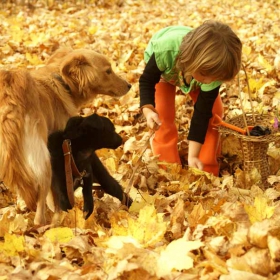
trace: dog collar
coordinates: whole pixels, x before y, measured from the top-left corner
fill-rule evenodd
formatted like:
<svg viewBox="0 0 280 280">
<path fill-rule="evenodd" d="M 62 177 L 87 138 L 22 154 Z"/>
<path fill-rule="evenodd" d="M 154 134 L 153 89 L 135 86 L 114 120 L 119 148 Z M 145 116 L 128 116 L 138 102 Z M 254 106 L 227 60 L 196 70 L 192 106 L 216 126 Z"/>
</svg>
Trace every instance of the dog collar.
<svg viewBox="0 0 280 280">
<path fill-rule="evenodd" d="M 60 83 L 65 89 L 66 90 L 70 93 L 71 93 L 71 90 L 68 84 L 66 84 L 61 75 L 57 74 L 58 73 L 54 73 L 52 74 L 53 78 L 54 78 L 60 82 Z"/>
</svg>

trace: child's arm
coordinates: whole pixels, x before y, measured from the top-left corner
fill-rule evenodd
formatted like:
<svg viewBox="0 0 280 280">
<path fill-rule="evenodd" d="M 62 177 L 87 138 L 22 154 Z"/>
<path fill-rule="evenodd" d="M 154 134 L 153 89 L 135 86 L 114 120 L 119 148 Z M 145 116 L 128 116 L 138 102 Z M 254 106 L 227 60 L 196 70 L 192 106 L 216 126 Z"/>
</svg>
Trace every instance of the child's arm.
<svg viewBox="0 0 280 280">
<path fill-rule="evenodd" d="M 154 54 L 153 54 L 146 65 L 142 75 L 141 76 L 139 80 L 140 96 L 140 106 L 141 108 L 145 107 L 149 107 L 148 105 L 155 107 L 155 86 L 159 81 L 162 73 L 159 69 L 156 63 L 155 56 Z"/>
<path fill-rule="evenodd" d="M 139 81 L 140 91 L 140 106 L 147 121 L 148 128 L 155 129 L 162 124 L 155 109 L 155 85 L 159 82 L 162 72 L 158 69 L 155 58 L 154 53 L 149 60 L 141 76 Z"/>
<path fill-rule="evenodd" d="M 147 124 L 150 129 L 157 129 L 161 124 L 161 122 L 157 113 L 154 109 L 147 107 L 143 107 L 142 111 L 147 121 Z"/>
<path fill-rule="evenodd" d="M 198 158 L 202 145 L 204 142 L 207 130 L 209 124 L 209 120 L 212 116 L 212 111 L 213 105 L 219 93 L 219 87 L 218 87 L 208 92 L 201 91 L 198 96 L 197 100 L 194 106 L 194 113 L 192 118 L 191 123 L 190 129 L 188 137 L 189 142 L 188 157 L 188 166 L 195 167 L 203 171 L 203 164 Z"/>
<path fill-rule="evenodd" d="M 201 90 L 199 94 L 196 102 L 194 106 L 194 112 L 192 118 L 189 132 L 188 136 L 188 140 L 197 142 L 203 144 L 205 139 L 206 134 L 209 123 L 209 120 L 212 116 L 212 109 L 215 101 L 219 93 L 219 87 L 220 89 L 219 85 L 218 87 L 208 92 L 203 91 Z"/>
<path fill-rule="evenodd" d="M 199 160 L 198 156 L 201 149 L 202 144 L 194 141 L 189 141 L 188 158 L 188 165 L 191 167 L 195 167 L 201 170 L 203 170 L 203 163 Z"/>
</svg>

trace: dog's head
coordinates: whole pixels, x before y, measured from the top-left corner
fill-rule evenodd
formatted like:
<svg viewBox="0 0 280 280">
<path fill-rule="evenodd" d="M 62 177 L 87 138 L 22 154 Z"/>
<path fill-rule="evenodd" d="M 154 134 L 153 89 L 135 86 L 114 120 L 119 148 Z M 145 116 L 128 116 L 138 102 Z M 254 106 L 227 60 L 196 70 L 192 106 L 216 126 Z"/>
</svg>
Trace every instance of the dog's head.
<svg viewBox="0 0 280 280">
<path fill-rule="evenodd" d="M 81 150 L 90 148 L 94 150 L 104 148 L 108 148 L 115 149 L 122 144 L 122 139 L 120 135 L 116 133 L 115 128 L 112 122 L 108 118 L 100 116 L 96 114 L 92 114 L 91 116 L 85 117 L 78 116 L 70 118 L 67 123 L 66 127 L 63 134 L 63 139 L 70 139 L 72 143 L 73 148 L 77 148 Z"/>
<path fill-rule="evenodd" d="M 58 63 L 60 68 L 60 74 L 65 82 L 69 87 L 74 99 L 77 103 L 82 102 L 84 103 L 92 99 L 95 95 L 99 94 L 110 95 L 108 96 L 118 97 L 122 96 L 128 92 L 131 86 L 128 82 L 123 79 L 114 72 L 108 59 L 103 55 L 91 50 L 84 49 L 76 50 L 63 49 L 58 51 L 49 59 L 49 63 Z"/>
</svg>

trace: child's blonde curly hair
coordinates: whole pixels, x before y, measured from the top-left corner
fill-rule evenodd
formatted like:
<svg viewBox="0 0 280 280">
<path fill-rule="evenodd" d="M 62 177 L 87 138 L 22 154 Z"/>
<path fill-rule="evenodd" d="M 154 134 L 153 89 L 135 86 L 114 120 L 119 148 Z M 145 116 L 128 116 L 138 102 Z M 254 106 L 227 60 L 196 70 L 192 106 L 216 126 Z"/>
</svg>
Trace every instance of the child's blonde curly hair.
<svg viewBox="0 0 280 280">
<path fill-rule="evenodd" d="M 176 67 L 183 72 L 185 79 L 189 83 L 193 73 L 198 71 L 201 75 L 214 77 L 218 81 L 227 81 L 233 79 L 239 71 L 241 67 L 242 44 L 240 40 L 228 25 L 215 21 L 210 20 L 206 21 L 200 26 L 194 29 L 184 37 L 180 47 L 180 52 L 176 63 Z"/>
</svg>

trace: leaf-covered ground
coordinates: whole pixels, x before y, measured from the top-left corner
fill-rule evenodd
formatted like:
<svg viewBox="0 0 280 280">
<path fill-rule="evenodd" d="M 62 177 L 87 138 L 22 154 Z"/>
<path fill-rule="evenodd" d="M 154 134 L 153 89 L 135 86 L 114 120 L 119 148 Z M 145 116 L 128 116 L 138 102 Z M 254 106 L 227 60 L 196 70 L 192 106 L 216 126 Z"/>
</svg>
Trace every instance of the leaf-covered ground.
<svg viewBox="0 0 280 280">
<path fill-rule="evenodd" d="M 280 150 L 277 143 L 271 143 L 268 149 L 270 172 L 266 186 L 260 179 L 260 174 L 254 168 L 250 174 L 242 172 L 243 158 L 237 137 L 233 135 L 224 136 L 221 163 L 221 177 L 216 177 L 187 167 L 187 136 L 192 107 L 189 97 L 178 92 L 176 100 L 177 123 L 180 137 L 179 146 L 183 167 L 167 165 L 166 169 L 158 168 L 157 158 L 152 156 L 148 141 L 150 134 L 139 111 L 138 79 L 143 69 L 143 52 L 148 41 L 153 33 L 164 26 L 181 24 L 196 27 L 207 19 L 215 19 L 228 23 L 240 37 L 243 43 L 243 61 L 248 78 L 256 114 L 268 113 L 277 117 L 280 109 L 280 37 L 279 0 L 251 1 L 181 0 L 100 0 L 95 2 L 76 4 L 54 1 L 31 3 L 26 6 L 7 4 L 0 11 L 0 68 L 23 67 L 33 68 L 41 66 L 56 48 L 67 45 L 76 48 L 90 48 L 108 56 L 116 71 L 125 77 L 132 85 L 130 92 L 118 100 L 106 97 L 98 97 L 93 104 L 88 104 L 81 113 L 88 114 L 94 112 L 112 119 L 124 139 L 124 145 L 116 150 L 102 150 L 97 153 L 110 172 L 136 200 L 128 210 L 110 196 L 96 197 L 94 213 L 87 221 L 83 220 L 81 210 L 82 202 L 78 190 L 75 209 L 64 215 L 61 228 L 33 227 L 34 213 L 28 213 L 20 203 L 15 204 L 14 193 L 1 184 L 0 203 L 0 279 L 121 279 L 139 280 L 172 279 L 220 279 L 224 280 L 249 279 L 280 279 Z M 224 85 L 221 93 L 225 107 L 225 116 L 227 120 L 242 113 L 241 104 L 247 112 L 251 110 L 245 73 L 241 70 L 239 86 L 237 79 Z M 49 222 L 53 214 L 48 212 Z"/>
</svg>

